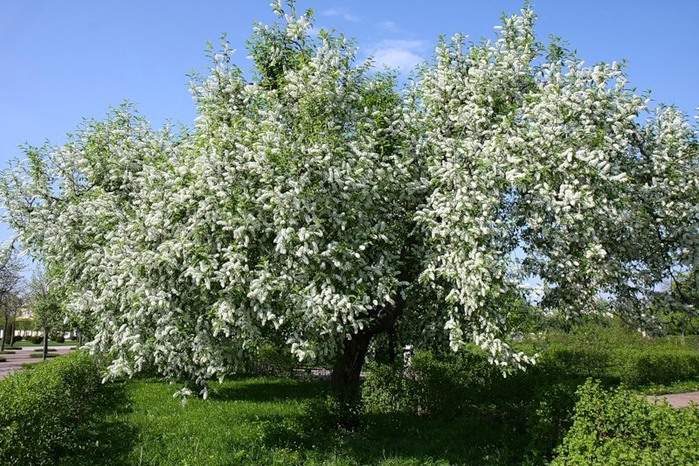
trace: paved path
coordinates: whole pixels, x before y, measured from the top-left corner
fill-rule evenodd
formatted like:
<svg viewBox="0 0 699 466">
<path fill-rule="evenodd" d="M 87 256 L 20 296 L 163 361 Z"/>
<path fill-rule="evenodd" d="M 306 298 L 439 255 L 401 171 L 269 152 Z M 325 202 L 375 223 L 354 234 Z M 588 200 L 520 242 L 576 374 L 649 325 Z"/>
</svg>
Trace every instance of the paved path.
<svg viewBox="0 0 699 466">
<path fill-rule="evenodd" d="M 0 358 L 5 358 L 6 362 L 0 362 L 0 380 L 11 373 L 22 369 L 23 364 L 41 362 L 42 358 L 31 358 L 29 354 L 34 354 L 36 349 L 41 349 L 43 346 L 26 346 L 12 354 L 0 354 Z M 70 351 L 71 346 L 50 346 L 49 349 L 56 349 L 56 353 L 61 354 L 65 354 Z"/>
<path fill-rule="evenodd" d="M 648 400 L 652 402 L 659 401 L 663 399 L 667 400 L 669 405 L 673 407 L 680 408 L 689 406 L 693 403 L 699 405 L 699 391 L 685 393 L 664 395 L 652 396 L 647 396 Z"/>
</svg>

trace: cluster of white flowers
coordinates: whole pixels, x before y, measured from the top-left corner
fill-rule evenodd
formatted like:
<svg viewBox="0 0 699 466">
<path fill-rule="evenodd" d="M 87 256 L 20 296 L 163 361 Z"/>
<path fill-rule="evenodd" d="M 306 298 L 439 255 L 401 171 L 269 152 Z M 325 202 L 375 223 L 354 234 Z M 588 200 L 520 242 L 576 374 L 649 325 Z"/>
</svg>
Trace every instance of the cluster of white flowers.
<svg viewBox="0 0 699 466">
<path fill-rule="evenodd" d="M 91 347 L 113 356 L 112 374 L 129 374 L 154 365 L 164 375 L 202 384 L 236 370 L 264 337 L 280 335 L 299 359 L 334 356 L 345 341 L 374 324 L 378 310 L 391 307 L 411 289 L 430 287 L 445 299 L 431 305 L 445 316 L 453 350 L 473 341 L 501 367 L 525 367 L 532 359 L 509 348 L 505 296 L 524 296 L 529 279 L 543 283 L 536 305 L 569 313 L 585 312 L 603 292 L 627 311 L 677 268 L 699 267 L 699 173 L 696 133 L 676 109 L 662 108 L 646 123 L 639 122 L 647 103 L 627 88 L 624 74 L 617 64 L 586 67 L 573 56 L 553 47 L 549 57 L 533 35 L 534 13 L 529 9 L 504 21 L 496 41 L 466 47 L 464 36 L 438 45 L 434 64 L 422 67 L 413 85 L 401 96 L 391 76 L 373 72 L 368 64 L 356 66 L 353 42 L 323 32 L 316 38 L 308 36 L 313 17 L 288 13 L 285 26 L 256 26 L 250 52 L 259 73 L 252 83 L 233 63 L 233 51 L 227 47 L 214 55 L 210 74 L 192 84 L 200 115 L 193 131 L 153 130 L 127 106 L 114 111 L 106 122 L 88 122 L 63 148 L 27 148 L 28 159 L 5 172 L 1 190 L 7 219 L 28 250 L 63 271 L 71 312 L 97 330 Z"/>
</svg>

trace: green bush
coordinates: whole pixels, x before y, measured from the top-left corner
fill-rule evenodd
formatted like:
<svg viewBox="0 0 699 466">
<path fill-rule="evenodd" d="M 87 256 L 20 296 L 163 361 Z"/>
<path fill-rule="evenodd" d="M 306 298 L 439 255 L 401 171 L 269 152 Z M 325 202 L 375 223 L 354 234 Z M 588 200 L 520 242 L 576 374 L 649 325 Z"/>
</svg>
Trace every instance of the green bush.
<svg viewBox="0 0 699 466">
<path fill-rule="evenodd" d="M 382 413 L 397 412 L 443 417 L 452 417 L 460 415 L 472 408 L 481 407 L 485 401 L 492 401 L 489 392 L 495 378 L 501 379 L 496 370 L 489 364 L 485 356 L 476 352 L 466 351 L 457 355 L 452 355 L 447 359 L 439 359 L 429 352 L 418 351 L 414 356 L 409 367 L 405 369 L 400 365 L 370 365 L 363 386 L 363 401 L 369 411 Z"/>
<path fill-rule="evenodd" d="M 57 359 L 36 365 L 23 371 L 12 374 L 0 382 L 0 464 L 14 465 L 35 464 L 50 464 L 76 446 L 76 433 L 87 422 L 98 399 L 98 392 L 101 386 L 98 370 L 92 358 L 84 352 L 75 352 Z"/>
<path fill-rule="evenodd" d="M 646 400 L 629 391 L 618 388 L 607 391 L 601 388 L 598 382 L 587 381 L 578 391 L 580 398 L 574 409 L 574 422 L 558 451 L 558 456 L 551 464 L 558 465 L 568 464 L 631 465 L 689 465 L 699 464 L 699 408 L 674 409 L 666 405 L 652 405 Z"/>
<path fill-rule="evenodd" d="M 265 375 L 272 375 L 287 376 L 293 373 L 294 368 L 298 366 L 298 361 L 286 347 L 268 343 L 264 343 L 258 350 L 256 361 L 252 372 Z"/>
<path fill-rule="evenodd" d="M 362 399 L 365 407 L 368 411 L 378 413 L 413 412 L 414 406 L 411 402 L 410 389 L 409 382 L 404 374 L 402 365 L 394 364 L 382 364 L 368 363 L 365 375 L 365 379 L 362 385 Z"/>
<path fill-rule="evenodd" d="M 43 337 L 41 336 L 32 336 L 27 339 L 33 344 L 39 344 L 43 342 Z"/>
<path fill-rule="evenodd" d="M 56 336 L 55 341 L 58 343 L 63 343 L 65 342 L 65 338 L 63 334 Z"/>
<path fill-rule="evenodd" d="M 667 384 L 699 378 L 699 353 L 695 350 L 684 348 L 675 348 L 663 346 L 639 349 L 629 348 L 618 350 L 615 355 L 617 361 L 616 373 L 623 384 L 634 387 L 650 384 Z"/>
<path fill-rule="evenodd" d="M 438 357 L 426 352 L 417 352 L 409 369 L 404 370 L 401 365 L 368 364 L 363 390 L 363 398 L 367 411 L 377 413 L 402 413 L 434 417 L 449 417 L 464 416 L 506 423 L 522 434 L 517 439 L 524 443 L 532 461 L 549 460 L 573 422 L 573 410 L 578 398 L 577 390 L 589 378 L 599 379 L 604 386 L 618 385 L 621 381 L 632 386 L 688 380 L 699 378 L 699 356 L 694 348 L 666 338 L 648 339 L 636 333 L 618 327 L 602 328 L 582 328 L 576 334 L 553 334 L 544 342 L 528 342 L 527 353 L 540 352 L 537 363 L 523 372 L 512 373 L 505 378 L 488 363 L 486 355 L 474 348 L 461 353 Z"/>
</svg>

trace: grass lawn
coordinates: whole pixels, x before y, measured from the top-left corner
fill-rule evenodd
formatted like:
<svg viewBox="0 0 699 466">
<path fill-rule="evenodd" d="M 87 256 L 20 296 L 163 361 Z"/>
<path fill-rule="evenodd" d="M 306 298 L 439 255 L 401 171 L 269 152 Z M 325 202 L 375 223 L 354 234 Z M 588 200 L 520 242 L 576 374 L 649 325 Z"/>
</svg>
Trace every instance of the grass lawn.
<svg viewBox="0 0 699 466">
<path fill-rule="evenodd" d="M 30 342 L 25 340 L 21 340 L 23 341 L 18 341 L 13 344 L 13 347 L 40 346 L 43 346 L 43 342 L 36 344 Z M 49 341 L 49 346 L 77 346 L 77 341 L 66 340 L 64 343 L 60 343 L 53 341 Z"/>
<path fill-rule="evenodd" d="M 522 462 L 513 449 L 513 432 L 501 423 L 486 419 L 431 420 L 413 416 L 383 415 L 367 415 L 363 426 L 352 432 L 332 427 L 326 412 L 327 383 L 270 378 L 252 378 L 225 382 L 207 400 L 191 399 L 186 406 L 172 396 L 177 387 L 163 382 L 147 380 L 130 381 L 123 386 L 125 402 L 111 409 L 104 424 L 95 428 L 92 437 L 83 439 L 83 455 L 71 458 L 67 464 L 222 465 L 278 464 L 347 465 L 371 464 L 390 465 L 505 464 Z"/>
<path fill-rule="evenodd" d="M 690 381 L 682 381 L 671 384 L 654 384 L 641 387 L 636 390 L 638 393 L 646 395 L 651 395 L 672 394 L 699 391 L 699 381 L 695 380 Z"/>
<path fill-rule="evenodd" d="M 30 356 L 30 358 L 43 358 L 43 353 L 32 353 L 28 356 Z M 59 356 L 59 354 L 53 353 L 47 353 L 46 356 L 48 358 L 54 358 Z"/>
</svg>

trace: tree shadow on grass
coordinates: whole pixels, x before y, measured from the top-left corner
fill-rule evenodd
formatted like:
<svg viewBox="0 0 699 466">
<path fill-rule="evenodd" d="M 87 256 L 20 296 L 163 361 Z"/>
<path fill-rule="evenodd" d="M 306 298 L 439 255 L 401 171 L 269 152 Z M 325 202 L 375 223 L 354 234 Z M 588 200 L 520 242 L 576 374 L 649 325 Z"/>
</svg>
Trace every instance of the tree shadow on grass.
<svg viewBox="0 0 699 466">
<path fill-rule="evenodd" d="M 516 432 L 513 425 L 502 419 L 487 418 L 475 415 L 449 419 L 441 418 L 429 418 L 407 414 L 366 414 L 361 417 L 363 425 L 354 431 L 345 430 L 332 424 L 326 415 L 312 408 L 295 419 L 284 418 L 268 419 L 263 425 L 262 448 L 271 451 L 298 451 L 305 459 L 326 460 L 329 451 L 338 462 L 353 464 L 376 464 L 384 461 L 394 464 L 521 464 L 526 453 L 521 434 Z"/>
<path fill-rule="evenodd" d="M 126 465 L 128 455 L 136 443 L 138 433 L 135 428 L 124 420 L 126 414 L 132 411 L 126 392 L 124 383 L 111 383 L 102 387 L 98 403 L 90 418 L 85 421 L 77 430 L 74 443 L 68 447 L 62 456 L 63 460 L 59 464 L 72 465 Z"/>
<path fill-rule="evenodd" d="M 289 379 L 252 378 L 239 380 L 234 386 L 212 387 L 210 395 L 211 399 L 215 399 L 223 401 L 236 400 L 242 401 L 261 402 L 292 400 L 307 400 L 323 396 L 329 392 L 329 387 L 327 383 L 312 381 Z"/>
</svg>

